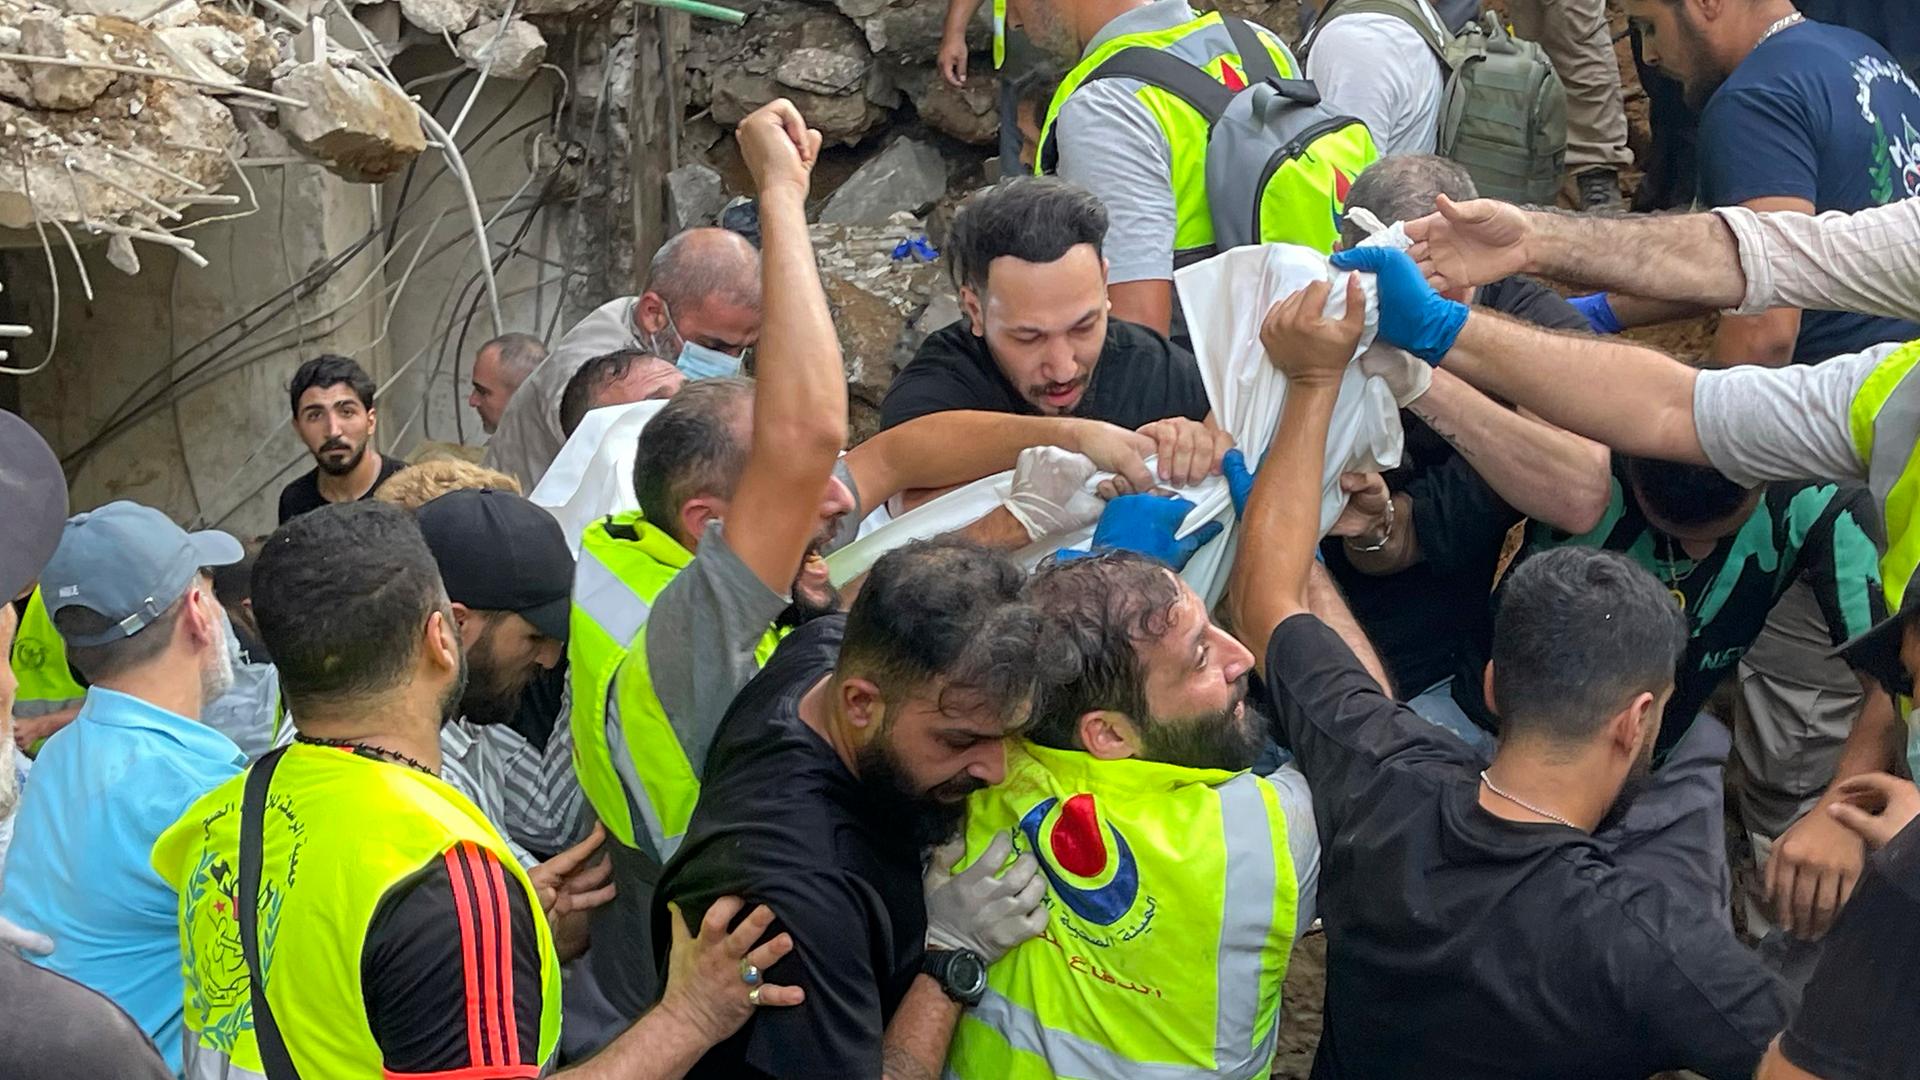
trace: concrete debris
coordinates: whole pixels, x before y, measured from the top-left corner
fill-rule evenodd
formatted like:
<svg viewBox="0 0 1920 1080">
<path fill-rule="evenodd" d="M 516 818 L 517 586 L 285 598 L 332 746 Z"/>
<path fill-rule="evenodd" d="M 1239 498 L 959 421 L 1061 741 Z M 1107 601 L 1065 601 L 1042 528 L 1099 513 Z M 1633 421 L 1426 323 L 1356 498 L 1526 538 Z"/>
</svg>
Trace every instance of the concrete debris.
<svg viewBox="0 0 1920 1080">
<path fill-rule="evenodd" d="M 461 32 L 473 24 L 480 11 L 480 0 L 399 0 L 401 12 L 412 25 L 433 34 Z"/>
<path fill-rule="evenodd" d="M 140 261 L 131 239 L 124 235 L 114 235 L 109 240 L 106 247 L 106 256 L 109 263 L 127 276 L 136 276 L 140 269 Z"/>
<path fill-rule="evenodd" d="M 820 48 L 800 48 L 782 59 L 774 71 L 774 77 L 787 87 L 819 94 L 835 96 L 864 91 L 871 64 L 859 56 Z"/>
<path fill-rule="evenodd" d="M 823 285 L 841 342 L 850 395 L 850 425 L 853 442 L 862 441 L 878 431 L 880 402 L 897 369 L 907 361 L 926 335 L 924 314 L 952 295 L 944 265 L 892 259 L 892 251 L 900 242 L 920 234 L 919 222 L 905 218 L 899 223 L 878 226 L 816 225 L 809 230 L 818 256 Z"/>
<path fill-rule="evenodd" d="M 25 54 L 100 62 L 112 62 L 109 46 L 93 15 L 67 19 L 49 11 L 35 10 L 20 19 L 20 50 Z M 112 72 L 85 68 L 33 64 L 26 65 L 33 103 L 48 109 L 73 111 L 88 108 L 119 76 Z M 122 20 L 121 25 L 134 28 Z"/>
<path fill-rule="evenodd" d="M 476 25 L 459 36 L 457 43 L 459 56 L 470 67 L 487 70 L 492 78 L 521 81 L 532 77 L 546 57 L 547 43 L 540 31 L 525 20 L 514 18 L 502 30 L 497 19 L 484 18 Z"/>
<path fill-rule="evenodd" d="M 939 151 L 930 144 L 902 137 L 857 170 L 828 200 L 818 218 L 824 224 L 880 224 L 900 210 L 917 213 L 927 208 L 947 192 L 947 165 Z"/>
<path fill-rule="evenodd" d="M 426 142 L 412 104 L 391 87 L 355 71 L 334 68 L 325 63 L 311 62 L 298 65 L 274 83 L 274 92 L 307 102 L 307 108 L 281 107 L 278 112 L 281 129 L 293 145 L 348 181 L 367 183 L 383 181 L 401 171 L 425 149 Z"/>
<path fill-rule="evenodd" d="M 727 197 L 722 179 L 718 172 L 702 164 L 691 163 L 672 170 L 666 177 L 668 192 L 667 208 L 669 233 L 676 233 L 685 229 L 713 224 L 727 203 Z"/>
<path fill-rule="evenodd" d="M 908 86 L 907 91 L 921 118 L 928 126 L 973 145 L 997 145 L 999 131 L 999 81 L 988 72 L 970 72 L 967 86 L 960 88 L 953 87 L 936 74 L 926 73 L 915 86 Z"/>
<path fill-rule="evenodd" d="M 236 36 L 218 27 L 194 25 L 156 30 L 156 38 L 162 43 L 164 55 L 176 61 L 176 66 L 186 74 L 210 82 L 232 86 L 241 85 L 248 70 L 248 59 L 243 42 Z"/>
<path fill-rule="evenodd" d="M 937 55 L 943 29 L 945 5 L 917 0 L 834 0 L 834 6 L 844 15 L 859 25 L 871 51 L 893 60 L 918 64 L 932 62 Z M 989 50 L 991 43 L 990 24 L 982 17 L 969 24 L 969 44 L 975 52 Z"/>
<path fill-rule="evenodd" d="M 858 27 L 834 11 L 793 0 L 763 0 L 744 26 L 733 28 L 696 20 L 686 57 L 689 112 L 710 107 L 713 120 L 728 129 L 754 110 L 779 96 L 789 98 L 830 143 L 851 145 L 883 123 L 896 96 L 890 80 L 879 69 Z M 803 52 L 812 62 L 786 63 Z"/>
</svg>

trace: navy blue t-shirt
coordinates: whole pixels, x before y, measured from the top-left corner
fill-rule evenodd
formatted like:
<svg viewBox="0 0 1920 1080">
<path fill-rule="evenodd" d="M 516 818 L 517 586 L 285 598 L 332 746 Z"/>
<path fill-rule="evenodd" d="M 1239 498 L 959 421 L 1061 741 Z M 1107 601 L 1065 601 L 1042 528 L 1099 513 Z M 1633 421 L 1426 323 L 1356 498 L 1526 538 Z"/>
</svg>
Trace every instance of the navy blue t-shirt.
<svg viewBox="0 0 1920 1080">
<path fill-rule="evenodd" d="M 1766 197 L 1795 197 L 1810 201 L 1817 211 L 1856 211 L 1920 195 L 1920 91 L 1878 43 L 1856 31 L 1809 21 L 1782 30 L 1758 45 L 1708 101 L 1699 125 L 1699 199 L 1704 206 L 1726 206 Z M 1807 311 L 1803 316 L 1794 359 L 1806 364 L 1887 341 L 1920 338 L 1920 327 L 1910 322 L 1848 313 Z"/>
</svg>

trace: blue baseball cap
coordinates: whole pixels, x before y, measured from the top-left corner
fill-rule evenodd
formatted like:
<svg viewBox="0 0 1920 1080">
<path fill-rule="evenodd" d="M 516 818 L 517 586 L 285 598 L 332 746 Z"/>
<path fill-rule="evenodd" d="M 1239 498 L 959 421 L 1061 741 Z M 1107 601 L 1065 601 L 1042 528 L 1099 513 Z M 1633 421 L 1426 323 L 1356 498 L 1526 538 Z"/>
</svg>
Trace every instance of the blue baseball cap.
<svg viewBox="0 0 1920 1080">
<path fill-rule="evenodd" d="M 50 617 L 69 607 L 85 608 L 107 619 L 113 625 L 92 635 L 61 634 L 71 646 L 99 646 L 129 637 L 155 620 L 184 594 L 202 568 L 236 563 L 245 557 L 240 541 L 221 531 L 186 532 L 160 511 L 129 501 L 117 501 L 67 519 L 58 547 L 41 574 L 42 596 Z"/>
</svg>

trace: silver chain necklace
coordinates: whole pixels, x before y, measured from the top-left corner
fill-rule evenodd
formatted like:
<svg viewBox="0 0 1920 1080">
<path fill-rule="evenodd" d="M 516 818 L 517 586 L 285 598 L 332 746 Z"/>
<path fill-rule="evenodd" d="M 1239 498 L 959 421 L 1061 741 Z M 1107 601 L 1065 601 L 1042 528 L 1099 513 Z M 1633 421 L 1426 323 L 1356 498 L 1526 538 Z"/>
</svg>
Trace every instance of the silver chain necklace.
<svg viewBox="0 0 1920 1080">
<path fill-rule="evenodd" d="M 1803 15 L 1797 10 L 1772 23 L 1755 43 L 1756 48 L 1778 32 L 1804 21 Z"/>
<path fill-rule="evenodd" d="M 1490 778 L 1484 769 L 1480 774 L 1480 778 L 1487 788 L 1496 795 L 1529 811 L 1575 829 L 1580 828 L 1562 816 L 1534 805 L 1511 794 L 1498 787 Z"/>
</svg>

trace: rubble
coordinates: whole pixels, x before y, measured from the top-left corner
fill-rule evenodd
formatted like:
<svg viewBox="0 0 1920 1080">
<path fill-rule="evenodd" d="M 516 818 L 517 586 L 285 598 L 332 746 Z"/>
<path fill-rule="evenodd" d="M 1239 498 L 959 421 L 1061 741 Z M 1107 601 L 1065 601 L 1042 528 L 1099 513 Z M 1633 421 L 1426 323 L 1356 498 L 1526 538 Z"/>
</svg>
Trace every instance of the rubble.
<svg viewBox="0 0 1920 1080">
<path fill-rule="evenodd" d="M 862 441 L 878 431 L 880 402 L 897 369 L 910 359 L 931 327 L 925 327 L 927 311 L 944 312 L 953 301 L 945 265 L 939 261 L 924 263 L 892 257 L 898 244 L 923 234 L 919 221 L 905 214 L 884 225 L 813 225 L 809 231 L 819 259 L 821 277 L 840 340 L 850 393 L 850 431 L 854 442 Z"/>
<path fill-rule="evenodd" d="M 939 151 L 928 143 L 901 137 L 861 167 L 828 199 L 817 220 L 823 223 L 846 224 L 881 224 L 899 210 L 915 214 L 926 209 L 946 193 L 948 180 L 946 164 Z"/>
<path fill-rule="evenodd" d="M 282 107 L 278 113 L 282 131 L 299 151 L 319 160 L 337 175 L 354 182 L 379 182 L 400 172 L 427 146 L 412 104 L 391 87 L 356 71 L 337 69 L 323 60 L 298 64 L 274 82 L 275 92 L 307 102 L 307 108 Z"/>
<path fill-rule="evenodd" d="M 668 197 L 667 208 L 669 233 L 713 224 L 728 201 L 721 175 L 705 165 L 691 163 L 672 170 L 667 176 Z"/>
<path fill-rule="evenodd" d="M 930 127 L 973 145 L 991 146 L 997 144 L 999 132 L 999 84 L 997 78 L 986 72 L 970 73 L 966 87 L 953 87 L 935 73 L 925 72 L 919 80 L 902 84 L 922 120 Z"/>
<path fill-rule="evenodd" d="M 96 62 L 112 62 L 108 41 L 102 39 L 105 33 L 94 16 L 64 18 L 52 12 L 38 10 L 27 13 L 19 22 L 20 51 L 26 54 Z M 73 111 L 88 108 L 119 76 L 113 72 L 87 68 L 34 64 L 25 65 L 33 103 L 49 109 Z M 139 30 L 134 25 L 120 20 L 130 30 Z"/>
<path fill-rule="evenodd" d="M 457 33 L 472 25 L 479 15 L 481 6 L 479 0 L 399 0 L 400 11 L 409 23 L 431 34 Z"/>
<path fill-rule="evenodd" d="M 830 8 L 817 7 L 794 0 L 765 0 L 742 27 L 696 24 L 686 56 L 689 110 L 710 109 L 713 121 L 728 129 L 754 110 L 775 98 L 788 97 L 830 143 L 852 145 L 886 121 L 899 96 L 890 78 L 874 61 L 863 35 L 855 25 Z"/>
<path fill-rule="evenodd" d="M 468 66 L 488 71 L 491 77 L 519 81 L 532 77 L 546 57 L 547 42 L 539 30 L 525 20 L 514 18 L 502 29 L 497 20 L 485 19 L 458 37 L 457 54 Z"/>
<path fill-rule="evenodd" d="M 901 62 L 929 65 L 937 56 L 945 17 L 945 5 L 917 0 L 833 0 L 837 9 L 860 26 L 871 51 Z M 974 51 L 984 51 L 991 46 L 991 32 L 984 19 L 975 19 L 969 25 L 969 43 Z"/>
</svg>

